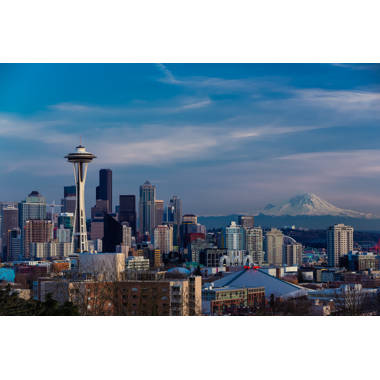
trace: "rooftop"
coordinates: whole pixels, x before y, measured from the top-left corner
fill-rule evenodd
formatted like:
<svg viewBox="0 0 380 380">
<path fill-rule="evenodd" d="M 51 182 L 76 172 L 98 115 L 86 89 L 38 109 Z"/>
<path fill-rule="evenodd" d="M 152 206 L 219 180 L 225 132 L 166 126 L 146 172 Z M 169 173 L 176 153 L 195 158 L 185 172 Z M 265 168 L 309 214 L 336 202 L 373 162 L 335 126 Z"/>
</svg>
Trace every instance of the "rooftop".
<svg viewBox="0 0 380 380">
<path fill-rule="evenodd" d="M 265 294 L 268 299 L 272 293 L 276 297 L 281 297 L 286 298 L 302 296 L 307 294 L 308 290 L 300 286 L 292 284 L 272 276 L 259 269 L 244 269 L 233 273 L 227 274 L 220 279 L 214 282 L 214 288 L 228 288 L 232 289 L 237 288 L 246 288 L 265 287 Z"/>
</svg>

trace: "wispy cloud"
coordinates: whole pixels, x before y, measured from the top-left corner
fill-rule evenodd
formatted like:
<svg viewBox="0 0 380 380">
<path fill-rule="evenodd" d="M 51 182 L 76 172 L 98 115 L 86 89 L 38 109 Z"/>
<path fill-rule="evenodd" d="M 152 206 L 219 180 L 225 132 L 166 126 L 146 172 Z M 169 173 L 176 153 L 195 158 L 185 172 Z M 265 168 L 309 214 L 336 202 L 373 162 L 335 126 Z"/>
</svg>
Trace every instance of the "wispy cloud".
<svg viewBox="0 0 380 380">
<path fill-rule="evenodd" d="M 320 108 L 321 106 L 341 111 L 371 110 L 380 111 L 380 93 L 367 91 L 353 90 L 348 91 L 346 90 L 337 91 L 317 89 L 307 89 L 303 90 L 295 90 L 294 92 L 296 99 L 306 102 Z"/>
<path fill-rule="evenodd" d="M 173 84 L 181 84 L 182 82 L 177 80 L 169 69 L 163 64 L 162 63 L 158 63 L 157 65 L 156 63 L 157 68 L 163 73 L 164 77 L 163 81 Z"/>
</svg>

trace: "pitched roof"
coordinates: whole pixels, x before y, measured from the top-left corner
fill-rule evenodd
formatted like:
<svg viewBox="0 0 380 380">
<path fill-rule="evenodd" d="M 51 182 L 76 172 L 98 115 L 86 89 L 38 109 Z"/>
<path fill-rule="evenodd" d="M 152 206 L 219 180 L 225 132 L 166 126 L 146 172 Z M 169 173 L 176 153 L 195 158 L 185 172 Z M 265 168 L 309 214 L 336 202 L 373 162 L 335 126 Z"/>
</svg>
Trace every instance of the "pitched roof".
<svg viewBox="0 0 380 380">
<path fill-rule="evenodd" d="M 243 270 L 226 275 L 214 282 L 214 288 L 232 288 L 230 289 L 242 288 L 265 287 L 265 294 L 268 299 L 272 293 L 276 297 L 288 298 L 301 296 L 307 294 L 308 290 L 302 287 L 285 281 L 272 276 L 259 269 L 243 269 Z"/>
</svg>

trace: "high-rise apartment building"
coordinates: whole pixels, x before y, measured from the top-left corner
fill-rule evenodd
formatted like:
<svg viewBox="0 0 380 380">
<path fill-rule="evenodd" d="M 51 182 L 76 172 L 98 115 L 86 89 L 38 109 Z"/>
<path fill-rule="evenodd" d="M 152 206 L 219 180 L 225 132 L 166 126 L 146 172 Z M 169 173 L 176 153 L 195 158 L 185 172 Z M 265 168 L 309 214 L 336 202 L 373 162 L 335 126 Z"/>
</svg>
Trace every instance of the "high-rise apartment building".
<svg viewBox="0 0 380 380">
<path fill-rule="evenodd" d="M 240 215 L 238 220 L 238 224 L 245 228 L 253 228 L 254 226 L 254 216 Z"/>
<path fill-rule="evenodd" d="M 339 259 L 353 250 L 353 234 L 354 230 L 353 227 L 342 224 L 336 224 L 336 225 L 329 227 L 327 231 L 327 246 L 328 264 L 330 267 L 334 267 L 339 266 Z"/>
<path fill-rule="evenodd" d="M 155 226 L 162 225 L 163 221 L 164 207 L 164 201 L 162 200 L 155 200 Z"/>
<path fill-rule="evenodd" d="M 165 254 L 170 252 L 173 251 L 173 227 L 170 225 L 160 225 L 155 227 L 154 234 L 154 249 L 158 249 L 162 252 L 160 253 L 165 253 Z"/>
<path fill-rule="evenodd" d="M 244 250 L 245 248 L 245 230 L 242 226 L 237 225 L 235 221 L 231 221 L 231 222 L 230 226 L 226 227 L 225 230 L 225 248 L 228 250 Z"/>
<path fill-rule="evenodd" d="M 118 218 L 120 223 L 127 222 L 132 229 L 132 235 L 136 237 L 136 202 L 135 195 L 120 195 L 119 202 L 119 209 Z"/>
<path fill-rule="evenodd" d="M 142 237 L 148 233 L 152 240 L 155 224 L 155 211 L 156 189 L 148 180 L 142 185 L 140 187 L 139 212 L 139 231 Z"/>
<path fill-rule="evenodd" d="M 257 251 L 255 252 L 263 251 L 263 232 L 261 227 L 254 227 L 252 228 L 246 228 L 245 234 L 246 240 L 246 250 L 249 251 Z"/>
<path fill-rule="evenodd" d="M 107 213 L 112 213 L 113 208 L 112 201 L 112 170 L 110 169 L 101 169 L 99 172 L 99 186 L 97 186 L 96 191 L 96 197 L 97 201 L 98 199 L 107 201 Z"/>
<path fill-rule="evenodd" d="M 122 224 L 122 244 L 131 248 L 132 244 L 132 229 L 129 225 L 124 222 L 120 224 Z"/>
<path fill-rule="evenodd" d="M 275 228 L 273 228 L 266 233 L 265 246 L 266 255 L 267 263 L 271 265 L 280 266 L 283 264 L 283 238 L 284 236 L 281 231 Z"/>
<path fill-rule="evenodd" d="M 261 227 L 254 227 L 250 228 L 245 228 L 245 236 L 246 246 L 245 248 L 250 256 L 252 257 L 253 262 L 261 265 L 263 263 L 265 254 L 263 248 L 263 232 Z"/>
<path fill-rule="evenodd" d="M 302 265 L 302 256 L 303 248 L 302 244 L 298 243 L 292 243 L 294 244 L 290 244 L 286 245 L 286 264 L 289 266 L 298 265 L 298 266 Z"/>
</svg>

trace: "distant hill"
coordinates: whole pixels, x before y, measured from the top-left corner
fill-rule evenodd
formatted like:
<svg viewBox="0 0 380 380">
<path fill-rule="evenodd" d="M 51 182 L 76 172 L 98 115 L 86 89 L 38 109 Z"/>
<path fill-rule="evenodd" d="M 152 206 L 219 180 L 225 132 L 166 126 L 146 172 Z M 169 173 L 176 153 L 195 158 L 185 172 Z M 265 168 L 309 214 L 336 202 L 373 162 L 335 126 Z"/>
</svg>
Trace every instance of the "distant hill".
<svg viewBox="0 0 380 380">
<path fill-rule="evenodd" d="M 321 229 L 325 229 L 334 224 L 343 223 L 354 227 L 354 229 L 364 231 L 380 231 L 380 218 L 368 213 L 339 208 L 324 200 L 312 193 L 304 193 L 306 194 L 297 195 L 284 202 L 275 205 L 269 203 L 255 218 L 255 225 L 259 225 L 263 227 L 289 227 L 294 225 L 298 228 Z M 199 223 L 203 224 L 209 229 L 226 227 L 233 221 L 237 222 L 239 215 L 234 214 L 223 216 L 207 216 L 198 218 Z"/>
<path fill-rule="evenodd" d="M 298 228 L 321 229 L 325 229 L 334 224 L 341 223 L 348 225 L 353 226 L 355 230 L 368 231 L 380 231 L 380 218 L 357 218 L 341 216 L 332 216 L 328 215 L 322 216 L 305 215 L 293 216 L 273 216 L 261 214 L 255 216 L 255 224 L 264 227 L 276 227 L 280 228 L 289 227 L 294 225 Z M 223 216 L 214 216 L 198 217 L 199 223 L 204 224 L 207 229 L 222 228 L 229 225 L 233 221 L 238 221 L 238 215 L 234 214 Z"/>
</svg>

